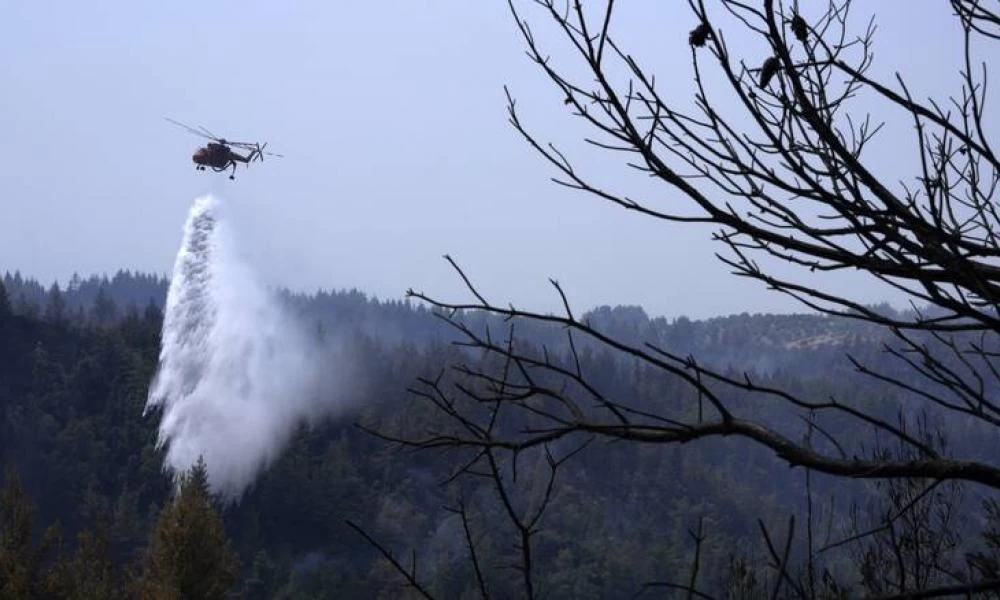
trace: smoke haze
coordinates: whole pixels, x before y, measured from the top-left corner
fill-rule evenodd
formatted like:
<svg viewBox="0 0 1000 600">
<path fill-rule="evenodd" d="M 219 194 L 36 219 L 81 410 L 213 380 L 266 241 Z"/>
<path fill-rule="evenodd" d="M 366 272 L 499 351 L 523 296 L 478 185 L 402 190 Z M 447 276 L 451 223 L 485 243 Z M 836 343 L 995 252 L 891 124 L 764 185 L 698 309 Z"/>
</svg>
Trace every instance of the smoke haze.
<svg viewBox="0 0 1000 600">
<path fill-rule="evenodd" d="M 165 310 L 158 372 L 150 388 L 146 411 L 155 406 L 162 409 L 158 442 L 167 448 L 165 468 L 176 474 L 187 469 L 202 456 L 206 461 L 211 489 L 231 499 L 238 498 L 259 472 L 277 457 L 295 428 L 303 422 L 310 422 L 337 411 L 341 402 L 335 394 L 339 381 L 330 357 L 287 310 L 276 295 L 258 282 L 250 268 L 236 254 L 233 231 L 227 226 L 222 203 L 213 196 L 198 197 L 189 213 L 182 242 L 175 263 Z"/>
</svg>

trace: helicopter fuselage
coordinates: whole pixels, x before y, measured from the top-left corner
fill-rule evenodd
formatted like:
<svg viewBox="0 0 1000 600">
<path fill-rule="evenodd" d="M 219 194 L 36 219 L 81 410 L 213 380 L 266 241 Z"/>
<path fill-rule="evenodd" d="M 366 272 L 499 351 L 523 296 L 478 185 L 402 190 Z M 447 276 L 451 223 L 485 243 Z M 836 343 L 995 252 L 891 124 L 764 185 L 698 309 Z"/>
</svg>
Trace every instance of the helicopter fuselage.
<svg viewBox="0 0 1000 600">
<path fill-rule="evenodd" d="M 226 145 L 219 143 L 210 143 L 205 147 L 199 148 L 192 157 L 193 162 L 204 167 L 210 167 L 216 170 L 223 170 L 229 167 L 235 162 L 248 162 L 248 158 L 240 155 L 234 152 Z"/>
</svg>

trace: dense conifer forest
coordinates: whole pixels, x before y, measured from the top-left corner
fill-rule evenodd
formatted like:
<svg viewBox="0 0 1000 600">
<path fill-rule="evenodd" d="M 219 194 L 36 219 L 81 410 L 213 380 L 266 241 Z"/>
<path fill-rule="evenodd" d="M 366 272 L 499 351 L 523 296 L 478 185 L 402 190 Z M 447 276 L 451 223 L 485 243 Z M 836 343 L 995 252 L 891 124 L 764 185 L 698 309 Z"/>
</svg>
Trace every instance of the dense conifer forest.
<svg viewBox="0 0 1000 600">
<path fill-rule="evenodd" d="M 445 486 L 450 467 L 441 453 L 405 451 L 366 430 L 421 432 L 437 415 L 408 391 L 418 379 L 439 376 L 441 365 L 478 358 L 452 343 L 454 335 L 428 309 L 406 302 L 380 302 L 357 292 L 284 293 L 285 302 L 312 325 L 318 339 L 338 338 L 350 347 L 364 374 L 346 391 L 352 398 L 350 413 L 300 429 L 280 457 L 236 503 L 211 498 L 201 470 L 186 474 L 177 494 L 156 445 L 157 414 L 143 414 L 149 383 L 156 367 L 166 281 L 150 275 L 121 272 L 111 278 L 73 279 L 69 287 L 43 286 L 16 273 L 4 276 L 0 306 L 0 460 L 6 468 L 0 504 L 0 589 L 10 598 L 27 592 L 66 598 L 157 597 L 160 580 L 203 568 L 217 587 L 191 596 L 264 598 L 395 597 L 412 592 L 383 556 L 349 522 L 396 555 L 416 558 L 421 580 L 443 598 L 474 597 L 476 586 L 455 505 L 468 506 L 481 560 L 497 566 L 516 561 L 511 530 L 490 486 Z M 557 599 L 631 596 L 648 583 L 689 571 L 698 527 L 702 533 L 698 551 L 706 589 L 736 589 L 767 578 L 756 518 L 774 521 L 812 505 L 827 541 L 845 538 L 892 505 L 875 483 L 837 484 L 772 460 L 768 451 L 720 439 L 682 448 L 596 443 L 562 468 L 540 527 L 535 559 L 539 584 Z M 739 364 L 763 384 L 847 397 L 863 394 L 867 406 L 876 406 L 898 390 L 858 385 L 845 354 L 885 363 L 875 330 L 811 315 L 740 315 L 703 321 L 649 317 L 638 307 L 603 307 L 589 313 L 592 323 L 624 339 L 658 339 L 712 361 L 722 369 Z M 691 392 L 668 377 L 583 343 L 578 356 L 604 392 L 637 398 L 638 405 L 689 404 Z M 823 567 L 846 581 L 862 581 L 873 540 L 832 551 Z M 956 558 L 981 546 L 957 519 L 925 524 L 954 534 Z M 557 331 L 541 326 L 521 334 L 556 353 L 567 351 Z M 935 507 L 974 506 L 980 499 L 954 491 L 933 500 Z M 499 579 L 489 582 L 497 597 L 518 596 L 516 582 Z M 520 464 L 522 479 L 545 481 L 544 463 Z M 169 549 L 187 545 L 215 549 L 189 555 Z M 767 418 L 785 418 L 761 404 L 759 413 Z M 975 447 L 972 431 L 954 442 Z M 172 518 L 182 530 L 166 528 Z M 469 321 L 489 319 L 469 313 Z"/>
</svg>

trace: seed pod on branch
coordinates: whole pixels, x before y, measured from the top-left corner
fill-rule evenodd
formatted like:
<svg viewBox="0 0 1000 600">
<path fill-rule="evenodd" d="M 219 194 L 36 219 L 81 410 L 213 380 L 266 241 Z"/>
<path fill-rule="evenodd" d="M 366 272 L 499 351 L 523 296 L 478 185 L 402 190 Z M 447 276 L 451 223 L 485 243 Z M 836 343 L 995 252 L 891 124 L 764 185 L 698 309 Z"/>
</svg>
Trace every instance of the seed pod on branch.
<svg viewBox="0 0 1000 600">
<path fill-rule="evenodd" d="M 689 44 L 695 47 L 703 47 L 711 33 L 711 29 L 707 22 L 703 22 L 690 32 L 689 37 Z"/>
<path fill-rule="evenodd" d="M 793 16 L 791 23 L 791 29 L 797 40 L 804 43 L 807 39 L 808 29 L 806 22 L 800 15 L 797 14 Z"/>
<path fill-rule="evenodd" d="M 770 81 L 777 72 L 779 68 L 779 59 L 773 55 L 767 59 L 763 64 L 760 71 L 759 85 L 763 88 L 767 86 Z"/>
</svg>

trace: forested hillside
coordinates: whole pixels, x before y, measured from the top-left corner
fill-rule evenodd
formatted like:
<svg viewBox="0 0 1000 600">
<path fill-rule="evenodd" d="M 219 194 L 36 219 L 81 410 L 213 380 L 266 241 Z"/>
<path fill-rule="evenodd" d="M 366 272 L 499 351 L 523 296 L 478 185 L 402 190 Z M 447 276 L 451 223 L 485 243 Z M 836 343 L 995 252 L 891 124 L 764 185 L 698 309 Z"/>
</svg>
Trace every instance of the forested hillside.
<svg viewBox="0 0 1000 600">
<path fill-rule="evenodd" d="M 403 580 L 348 520 L 408 561 L 414 551 L 420 577 L 444 598 L 472 595 L 477 585 L 468 556 L 462 518 L 452 510 L 460 504 L 477 508 L 471 521 L 482 560 L 498 566 L 516 561 L 511 529 L 490 486 L 444 486 L 450 474 L 441 453 L 404 451 L 358 427 L 417 434 L 441 416 L 426 404 L 411 401 L 418 378 L 436 378 L 444 364 L 475 363 L 483 358 L 448 343 L 455 335 L 427 309 L 402 302 L 376 302 L 357 292 L 324 292 L 310 296 L 286 294 L 288 302 L 323 335 L 347 343 L 364 373 L 349 391 L 355 408 L 350 414 L 298 431 L 292 443 L 238 503 L 217 505 L 240 566 L 232 591 L 247 598 L 400 598 Z M 33 526 L 35 550 L 55 538 L 42 532 L 58 523 L 58 537 L 43 553 L 0 546 L 0 571 L 19 559 L 32 564 L 39 582 L 60 573 L 66 587 L 98 569 L 109 573 L 110 589 L 135 591 L 149 576 L 158 516 L 169 502 L 172 486 L 162 469 L 163 454 L 156 447 L 157 414 L 142 415 L 148 387 L 156 366 L 166 282 L 151 276 L 122 272 L 110 279 L 93 278 L 64 290 L 8 274 L 0 298 L 0 460 L 7 468 L 8 493 L 0 497 L 0 515 L 11 515 L 16 473 L 36 511 Z M 684 448 L 600 443 L 600 453 L 587 448 L 560 470 L 541 524 L 535 557 L 539 582 L 552 598 L 629 597 L 646 583 L 688 571 L 695 545 L 686 531 L 704 527 L 699 561 L 710 590 L 750 579 L 763 556 L 755 519 L 779 520 L 807 506 L 805 473 L 773 462 L 766 451 L 722 439 Z M 650 319 L 638 308 L 601 308 L 588 315 L 595 325 L 624 338 L 667 344 L 721 365 L 751 363 L 759 383 L 876 405 L 898 391 L 869 385 L 862 393 L 843 354 L 849 352 L 876 363 L 882 361 L 878 338 L 867 329 L 815 316 L 742 315 L 705 321 Z M 582 343 L 578 357 L 606 396 L 634 398 L 636 406 L 689 405 L 691 392 L 673 379 Z M 809 492 L 828 529 L 821 534 L 832 542 L 867 524 L 851 520 L 851 503 L 879 502 L 871 484 L 837 485 L 813 474 Z M 827 568 L 850 574 L 861 572 L 864 550 L 847 546 L 832 554 Z M 559 329 L 542 327 L 521 334 L 558 356 L 569 356 Z M 547 475 L 544 459 L 531 458 L 519 466 L 521 480 L 544 487 Z M 497 579 L 489 583 L 497 597 L 518 596 L 516 581 Z M 971 549 L 978 540 L 964 540 L 953 552 Z M 486 322 L 502 333 L 503 321 Z"/>
</svg>

